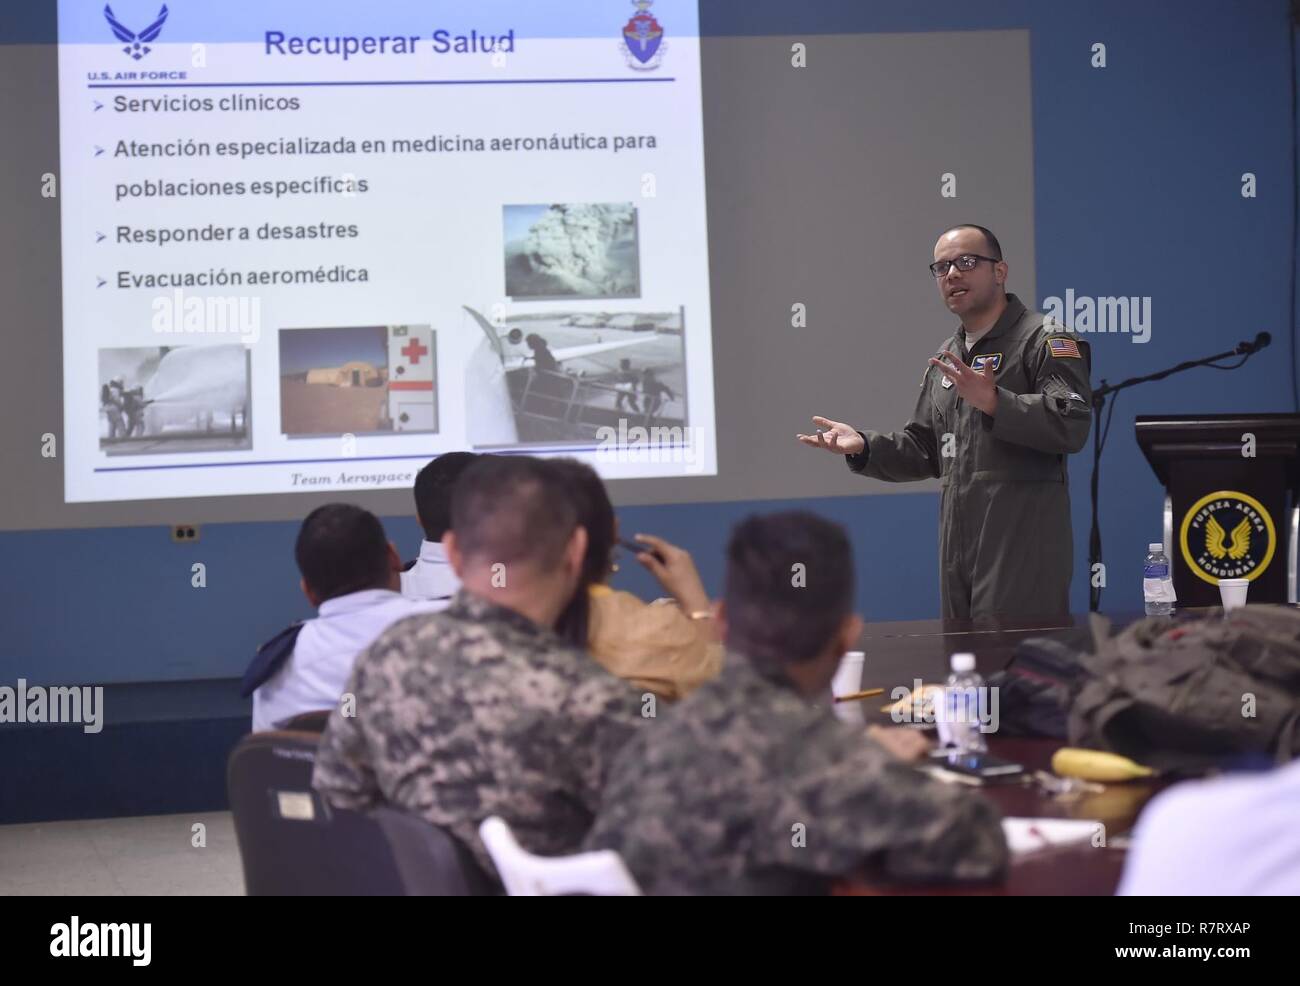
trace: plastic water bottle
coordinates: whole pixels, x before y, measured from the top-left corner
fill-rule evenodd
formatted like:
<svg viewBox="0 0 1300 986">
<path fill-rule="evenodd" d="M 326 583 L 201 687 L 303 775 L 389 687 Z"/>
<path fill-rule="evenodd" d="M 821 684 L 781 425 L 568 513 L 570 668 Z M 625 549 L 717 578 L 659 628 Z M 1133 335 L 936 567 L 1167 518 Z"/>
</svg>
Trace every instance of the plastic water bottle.
<svg viewBox="0 0 1300 986">
<path fill-rule="evenodd" d="M 1167 615 L 1173 613 L 1176 596 L 1173 586 L 1168 558 L 1164 555 L 1163 543 L 1149 543 L 1144 566 L 1143 588 L 1145 605 L 1145 611 L 1148 616 Z"/>
<path fill-rule="evenodd" d="M 980 727 L 980 699 L 985 687 L 984 680 L 975 669 L 975 656 L 970 653 L 955 653 L 950 658 L 951 672 L 946 681 L 943 695 L 944 709 L 937 722 L 941 744 L 962 754 L 987 752 L 987 743 Z"/>
</svg>

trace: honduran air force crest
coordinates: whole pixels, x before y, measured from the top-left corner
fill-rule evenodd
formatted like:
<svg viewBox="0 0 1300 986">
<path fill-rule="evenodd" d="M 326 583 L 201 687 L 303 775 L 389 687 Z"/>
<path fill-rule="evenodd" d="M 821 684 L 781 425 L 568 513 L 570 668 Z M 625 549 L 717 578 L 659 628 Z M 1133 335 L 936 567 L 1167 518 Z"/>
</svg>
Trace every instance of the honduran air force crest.
<svg viewBox="0 0 1300 986">
<path fill-rule="evenodd" d="M 623 41 L 621 47 L 630 68 L 643 71 L 657 68 L 661 62 L 668 45 L 663 41 L 664 32 L 663 27 L 649 10 L 654 0 L 632 0 L 637 11 L 622 28 Z"/>
<path fill-rule="evenodd" d="M 1255 579 L 1266 569 L 1272 559 L 1276 545 L 1276 533 L 1273 521 L 1265 507 L 1255 498 L 1237 491 L 1220 490 L 1201 497 L 1186 513 L 1180 529 L 1180 546 L 1185 561 L 1192 572 L 1205 581 L 1217 585 L 1218 579 L 1233 578 Z"/>
</svg>

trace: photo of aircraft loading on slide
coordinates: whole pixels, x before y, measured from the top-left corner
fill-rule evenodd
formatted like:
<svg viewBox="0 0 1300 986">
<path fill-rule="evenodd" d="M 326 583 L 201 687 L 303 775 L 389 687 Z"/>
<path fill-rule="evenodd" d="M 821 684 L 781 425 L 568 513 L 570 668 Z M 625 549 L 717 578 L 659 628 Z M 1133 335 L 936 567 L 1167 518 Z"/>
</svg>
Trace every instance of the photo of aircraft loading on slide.
<svg viewBox="0 0 1300 986">
<path fill-rule="evenodd" d="M 684 358 L 684 313 L 614 313 L 568 312 L 515 316 L 496 326 L 472 307 L 463 308 L 483 334 L 466 367 L 468 430 L 471 444 L 477 448 L 576 440 L 595 441 L 601 427 L 637 426 L 685 427 L 688 423 Z"/>
</svg>

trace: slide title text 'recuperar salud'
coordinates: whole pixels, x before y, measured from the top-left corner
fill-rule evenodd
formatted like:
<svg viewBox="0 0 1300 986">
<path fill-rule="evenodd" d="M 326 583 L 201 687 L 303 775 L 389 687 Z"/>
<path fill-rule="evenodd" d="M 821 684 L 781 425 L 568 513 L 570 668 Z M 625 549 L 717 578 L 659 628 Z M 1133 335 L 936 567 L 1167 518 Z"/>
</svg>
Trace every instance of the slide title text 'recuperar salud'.
<svg viewBox="0 0 1300 986">
<path fill-rule="evenodd" d="M 436 54 L 486 54 L 515 52 L 515 32 L 512 28 L 500 34 L 482 33 L 472 29 L 468 34 L 456 34 L 444 29 L 434 30 L 427 39 L 419 35 L 306 37 L 290 36 L 280 31 L 265 31 L 264 54 L 330 56 L 344 60 L 363 55 L 402 55 L 419 53 L 421 40 L 426 41 L 426 49 Z"/>
</svg>

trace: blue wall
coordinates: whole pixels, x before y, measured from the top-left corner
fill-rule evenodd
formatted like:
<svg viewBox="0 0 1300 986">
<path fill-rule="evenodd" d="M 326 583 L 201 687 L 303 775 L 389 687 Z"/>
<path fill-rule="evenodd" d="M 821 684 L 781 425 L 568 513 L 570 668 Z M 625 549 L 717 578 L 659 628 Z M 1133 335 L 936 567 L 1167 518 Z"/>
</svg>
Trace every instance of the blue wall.
<svg viewBox="0 0 1300 986">
<path fill-rule="evenodd" d="M 21 675 L 31 682 L 119 682 L 215 678 L 241 674 L 257 645 L 293 620 L 312 613 L 299 591 L 292 551 L 298 523 L 208 524 L 197 545 L 175 545 L 165 527 L 11 533 L 0 535 L 5 564 L 0 574 L 0 598 L 6 614 L 0 682 L 11 684 Z M 809 506 L 862 533 L 856 540 L 866 610 L 873 619 L 918 618 L 936 614 L 938 593 L 934 521 L 937 498 L 928 494 L 881 497 L 888 508 L 865 530 L 859 498 L 628 508 L 618 511 L 623 532 L 651 532 L 692 548 L 709 589 L 720 588 L 722 555 L 729 526 L 751 511 Z M 656 582 L 632 559 L 623 560 L 615 583 L 649 598 L 662 594 Z M 421 539 L 417 524 L 409 518 L 385 518 L 385 527 L 405 558 L 414 557 Z M 207 588 L 191 588 L 190 564 L 205 563 Z M 905 560 L 901 571 L 878 564 L 884 550 Z"/>
<path fill-rule="evenodd" d="M 1286 0 L 1035 3 L 755 0 L 705 0 L 702 31 L 720 35 L 1029 28 L 1032 40 L 1038 297 L 1065 294 L 1152 296 L 1154 329 L 1150 344 L 1134 346 L 1127 337 L 1094 337 L 1094 379 L 1118 379 L 1226 348 L 1264 329 L 1274 333 L 1275 347 L 1233 375 L 1202 370 L 1121 396 L 1103 469 L 1103 528 L 1112 574 L 1105 607 L 1131 610 L 1141 606 L 1137 571 L 1146 542 L 1158 537 L 1162 494 L 1132 440 L 1134 414 L 1292 410 L 1288 339 L 1291 314 L 1293 175 L 1291 39 Z M 222 677 L 239 673 L 257 643 L 308 609 L 297 590 L 291 552 L 296 523 L 208 525 L 196 547 L 173 546 L 164 528 L 0 533 L 0 682 L 118 682 Z M 721 550 L 729 525 L 749 511 L 798 505 L 821 511 L 851 527 L 859 553 L 861 609 L 871 620 L 917 618 L 938 614 L 936 495 L 912 494 L 881 497 L 632 508 L 620 511 L 624 531 L 649 530 L 693 548 L 710 590 L 719 588 Z M 1086 610 L 1087 459 L 1081 455 L 1072 463 L 1076 560 L 1073 606 Z M 964 93 L 959 79 L 936 79 L 976 113 L 997 113 L 997 93 Z M 10 23 L 5 41 L 50 40 L 48 19 Z M 419 542 L 410 519 L 385 519 L 391 535 L 408 558 Z M 618 577 L 623 586 L 652 596 L 652 582 L 631 562 Z M 207 565 L 208 588 L 191 589 L 188 566 L 195 559 Z M 1108 68 L 1089 68 L 1089 47 L 1098 40 L 1108 46 Z M 1258 175 L 1258 199 L 1239 196 L 1240 175 L 1248 170 Z M 765 441 L 789 441 L 786 435 L 754 437 L 758 456 Z"/>
</svg>

